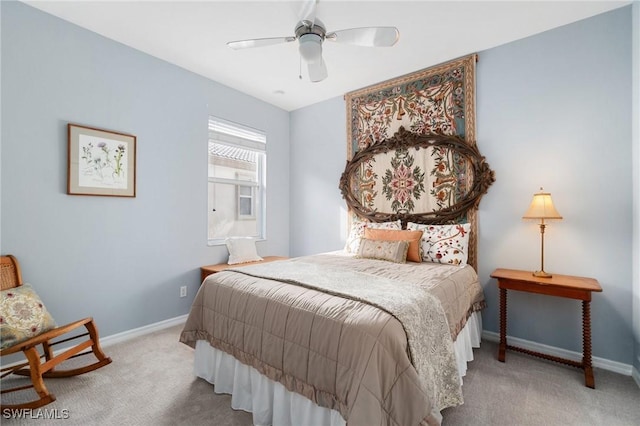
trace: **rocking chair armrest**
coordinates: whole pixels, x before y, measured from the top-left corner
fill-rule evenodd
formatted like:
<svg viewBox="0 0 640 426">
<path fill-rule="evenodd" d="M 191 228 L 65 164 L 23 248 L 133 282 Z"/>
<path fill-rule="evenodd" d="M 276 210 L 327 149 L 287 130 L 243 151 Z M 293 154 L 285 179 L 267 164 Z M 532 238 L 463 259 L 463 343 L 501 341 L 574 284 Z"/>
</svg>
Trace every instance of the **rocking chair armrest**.
<svg viewBox="0 0 640 426">
<path fill-rule="evenodd" d="M 59 327 L 58 327 L 31 338 L 25 341 L 0 351 L 0 356 L 3 356 L 22 351 L 30 347 L 34 347 L 38 345 L 65 334 L 77 328 L 93 321 L 93 317 L 88 317 Z"/>
</svg>

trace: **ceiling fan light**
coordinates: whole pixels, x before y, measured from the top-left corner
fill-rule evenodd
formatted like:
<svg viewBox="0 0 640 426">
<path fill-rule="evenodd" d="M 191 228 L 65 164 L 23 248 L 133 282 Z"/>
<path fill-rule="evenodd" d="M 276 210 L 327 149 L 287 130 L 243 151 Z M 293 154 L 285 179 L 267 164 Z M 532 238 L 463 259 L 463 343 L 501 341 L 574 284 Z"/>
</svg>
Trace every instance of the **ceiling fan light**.
<svg viewBox="0 0 640 426">
<path fill-rule="evenodd" d="M 311 33 L 307 34 L 304 34 L 299 37 L 299 52 L 302 58 L 308 63 L 313 63 L 317 62 L 321 60 L 322 52 L 322 38 L 316 34 Z"/>
</svg>

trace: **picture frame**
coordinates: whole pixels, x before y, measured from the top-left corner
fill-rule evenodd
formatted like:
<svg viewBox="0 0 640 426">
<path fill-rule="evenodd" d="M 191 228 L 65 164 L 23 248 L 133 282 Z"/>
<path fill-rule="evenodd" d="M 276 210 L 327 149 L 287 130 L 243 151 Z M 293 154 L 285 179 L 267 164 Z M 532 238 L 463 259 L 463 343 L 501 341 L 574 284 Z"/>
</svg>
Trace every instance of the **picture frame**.
<svg viewBox="0 0 640 426">
<path fill-rule="evenodd" d="M 68 159 L 67 182 L 67 195 L 88 195 L 101 196 L 136 197 L 136 136 L 119 132 L 68 123 Z"/>
</svg>

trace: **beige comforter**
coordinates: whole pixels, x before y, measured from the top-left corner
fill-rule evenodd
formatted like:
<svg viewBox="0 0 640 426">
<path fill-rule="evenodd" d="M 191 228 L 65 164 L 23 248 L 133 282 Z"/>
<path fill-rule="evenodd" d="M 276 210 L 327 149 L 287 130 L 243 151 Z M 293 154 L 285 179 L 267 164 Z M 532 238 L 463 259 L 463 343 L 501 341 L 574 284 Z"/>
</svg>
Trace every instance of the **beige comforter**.
<svg viewBox="0 0 640 426">
<path fill-rule="evenodd" d="M 331 254 L 325 254 L 229 270 L 208 277 L 197 295 L 180 340 L 193 347 L 197 340 L 206 340 L 213 346 L 230 354 L 293 391 L 300 393 L 319 405 L 338 410 L 350 425 L 400 425 L 437 424 L 440 409 L 463 403 L 452 342 L 472 311 L 483 308 L 482 291 L 473 268 L 423 263 L 398 264 Z"/>
</svg>

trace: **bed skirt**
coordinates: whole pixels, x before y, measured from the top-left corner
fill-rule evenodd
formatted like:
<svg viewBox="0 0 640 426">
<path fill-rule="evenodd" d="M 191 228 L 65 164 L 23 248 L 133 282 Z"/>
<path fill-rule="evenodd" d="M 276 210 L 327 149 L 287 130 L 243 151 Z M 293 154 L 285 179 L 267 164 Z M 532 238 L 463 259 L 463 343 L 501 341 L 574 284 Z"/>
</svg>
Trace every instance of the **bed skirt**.
<svg viewBox="0 0 640 426">
<path fill-rule="evenodd" d="M 251 412 L 253 416 L 253 424 L 257 426 L 275 425 L 279 426 L 312 425 L 345 426 L 346 422 L 337 411 L 318 406 L 308 399 L 297 393 L 288 391 L 284 386 L 265 377 L 252 367 L 242 364 L 229 354 L 211 347 L 208 342 L 201 340 L 196 343 L 194 366 L 195 375 L 213 384 L 215 393 L 232 395 L 231 405 L 233 409 Z M 479 347 L 482 329 L 481 312 L 475 312 L 469 319 L 462 331 L 458 334 L 454 347 L 458 369 L 461 379 L 466 373 L 468 362 L 473 360 L 473 347 Z"/>
</svg>

